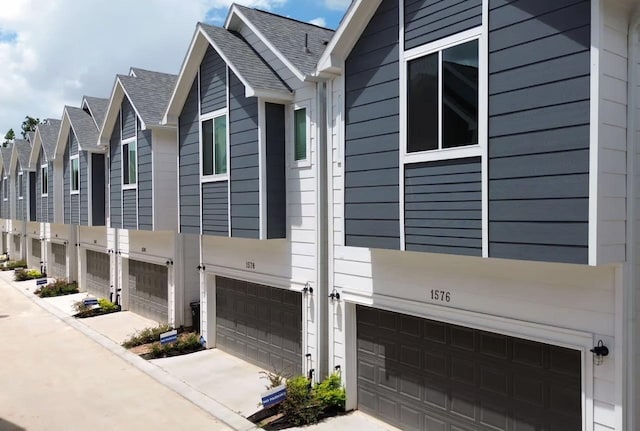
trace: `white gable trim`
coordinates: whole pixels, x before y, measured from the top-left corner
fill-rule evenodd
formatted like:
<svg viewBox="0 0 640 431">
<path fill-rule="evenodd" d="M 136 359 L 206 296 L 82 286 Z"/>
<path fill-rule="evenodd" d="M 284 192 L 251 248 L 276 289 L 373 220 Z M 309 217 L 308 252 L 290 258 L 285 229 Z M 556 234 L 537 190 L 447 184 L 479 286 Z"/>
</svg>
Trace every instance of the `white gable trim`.
<svg viewBox="0 0 640 431">
<path fill-rule="evenodd" d="M 86 97 L 83 97 L 81 108 L 84 109 L 85 105 L 89 112 L 93 121 L 96 126 L 99 130 L 101 125 L 97 123 L 94 115 L 91 109 L 90 105 L 87 100 Z"/>
</svg>

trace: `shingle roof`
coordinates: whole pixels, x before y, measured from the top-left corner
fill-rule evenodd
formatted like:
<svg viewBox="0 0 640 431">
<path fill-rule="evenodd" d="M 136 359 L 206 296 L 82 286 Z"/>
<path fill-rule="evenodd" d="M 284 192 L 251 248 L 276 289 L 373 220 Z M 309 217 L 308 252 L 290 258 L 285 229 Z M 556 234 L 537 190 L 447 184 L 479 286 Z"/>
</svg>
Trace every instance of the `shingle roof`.
<svg viewBox="0 0 640 431">
<path fill-rule="evenodd" d="M 147 126 L 159 124 L 175 87 L 177 79 L 177 75 L 154 72 L 136 68 L 131 68 L 135 76 L 119 75 L 118 77 L 130 99 L 130 101 L 140 116 L 142 120 Z"/>
<path fill-rule="evenodd" d="M 98 128 L 102 127 L 108 106 L 109 100 L 104 98 L 100 98 L 87 96 L 84 96 L 84 100 L 85 99 L 94 118 L 94 119 L 98 126 Z"/>
<path fill-rule="evenodd" d="M 275 73 L 265 62 L 247 43 L 240 35 L 234 32 L 221 28 L 199 23 L 199 25 L 204 31 L 215 43 L 225 57 L 230 60 L 241 76 L 247 81 L 249 85 L 255 89 L 268 90 L 282 92 L 289 92 L 291 91 Z"/>
<path fill-rule="evenodd" d="M 335 31 L 321 27 L 263 11 L 242 6 L 236 4 L 235 6 L 278 51 L 296 68 L 305 75 L 310 75 L 314 71 L 318 61 L 325 49 L 327 44 L 333 36 Z M 305 39 L 306 41 L 308 50 L 305 50 Z"/>
<path fill-rule="evenodd" d="M 13 144 L 10 144 L 6 147 L 0 147 L 0 154 L 2 157 L 2 162 L 4 169 L 5 172 L 8 173 L 10 172 L 10 164 L 11 156 L 13 148 Z"/>
<path fill-rule="evenodd" d="M 94 149 L 98 148 L 97 144 L 98 142 L 98 130 L 92 117 L 82 109 L 74 107 L 66 106 L 64 107 L 69 117 L 70 122 L 78 140 L 80 146 L 83 150 Z"/>
<path fill-rule="evenodd" d="M 15 140 L 15 147 L 20 165 L 21 169 L 26 170 L 29 166 L 29 159 L 31 151 L 31 144 L 26 140 Z"/>
<path fill-rule="evenodd" d="M 54 156 L 59 130 L 61 125 L 61 121 L 53 119 L 48 119 L 46 124 L 40 124 L 38 128 L 42 142 L 42 146 L 46 156 L 48 160 L 52 160 Z"/>
<path fill-rule="evenodd" d="M 27 138 L 28 142 L 33 143 L 33 142 L 35 135 L 35 131 L 32 131 L 27 133 Z"/>
</svg>

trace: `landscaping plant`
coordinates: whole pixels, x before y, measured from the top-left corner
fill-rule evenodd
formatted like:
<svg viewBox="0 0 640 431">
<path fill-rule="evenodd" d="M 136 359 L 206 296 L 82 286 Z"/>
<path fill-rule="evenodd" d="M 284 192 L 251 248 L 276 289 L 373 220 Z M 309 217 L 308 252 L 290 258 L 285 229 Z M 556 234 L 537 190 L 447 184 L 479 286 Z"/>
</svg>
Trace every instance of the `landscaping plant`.
<svg viewBox="0 0 640 431">
<path fill-rule="evenodd" d="M 174 328 L 170 325 L 165 323 L 155 327 L 151 327 L 143 329 L 135 333 L 127 340 L 122 344 L 123 347 L 128 348 L 132 348 L 138 346 L 155 342 L 159 340 L 160 334 L 170 331 Z"/>
<path fill-rule="evenodd" d="M 73 308 L 78 312 L 73 316 L 77 318 L 82 318 L 93 317 L 116 312 L 120 311 L 120 306 L 104 298 L 100 298 L 98 301 L 98 306 L 86 305 L 83 300 L 78 301 L 74 303 Z"/>
<path fill-rule="evenodd" d="M 26 268 L 27 266 L 26 261 L 22 260 L 17 260 L 19 261 L 11 261 L 5 262 L 3 266 L 1 267 L 0 268 L 2 271 L 6 271 L 13 270 L 20 268 Z"/>
<path fill-rule="evenodd" d="M 290 379 L 286 382 L 287 394 L 286 398 L 281 405 L 281 411 L 286 419 L 293 425 L 297 426 L 310 424 L 318 422 L 324 415 L 333 414 L 344 411 L 346 398 L 345 390 L 341 383 L 340 374 L 334 373 L 321 382 L 313 386 L 305 376 L 297 376 Z"/>
<path fill-rule="evenodd" d="M 35 270 L 17 269 L 14 274 L 14 280 L 17 281 L 23 281 L 35 279 L 40 278 L 43 276 L 41 272 L 37 270 Z"/>
<path fill-rule="evenodd" d="M 179 335 L 177 341 L 175 342 L 163 345 L 159 342 L 152 343 L 151 352 L 150 352 L 142 356 L 146 359 L 154 359 L 175 356 L 194 352 L 205 349 L 200 343 L 198 334 L 194 333 L 184 333 Z"/>
<path fill-rule="evenodd" d="M 78 293 L 78 286 L 76 282 L 69 282 L 65 279 L 58 279 L 50 283 L 45 286 L 38 288 L 34 293 L 42 298 L 60 296 Z"/>
<path fill-rule="evenodd" d="M 99 299 L 98 300 L 98 304 L 100 308 L 103 312 L 108 313 L 119 311 L 120 309 L 118 305 L 106 299 L 102 298 L 101 298 Z"/>
</svg>

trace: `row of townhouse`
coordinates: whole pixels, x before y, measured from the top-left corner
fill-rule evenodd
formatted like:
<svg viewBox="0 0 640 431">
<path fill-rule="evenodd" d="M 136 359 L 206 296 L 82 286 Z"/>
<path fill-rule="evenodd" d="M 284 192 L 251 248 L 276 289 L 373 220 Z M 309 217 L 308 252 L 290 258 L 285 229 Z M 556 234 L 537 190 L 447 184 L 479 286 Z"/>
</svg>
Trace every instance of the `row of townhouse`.
<svg viewBox="0 0 640 431">
<path fill-rule="evenodd" d="M 50 275 L 77 278 L 84 290 L 119 301 L 125 308 L 174 325 L 192 325 L 188 303 L 201 301 L 200 328 L 208 347 L 217 347 L 266 368 L 321 376 L 339 370 L 347 389 L 347 408 L 358 408 L 405 430 L 632 430 L 640 428 L 639 258 L 640 100 L 640 14 L 633 0 L 354 0 L 336 32 L 234 4 L 223 27 L 198 24 L 178 77 L 137 69 L 117 78 L 109 99 L 84 98 L 80 108 L 66 107 L 61 121 L 48 120 L 27 140 L 2 149 L 2 246 L 13 256 L 24 255 L 32 266 L 45 265 Z"/>
</svg>

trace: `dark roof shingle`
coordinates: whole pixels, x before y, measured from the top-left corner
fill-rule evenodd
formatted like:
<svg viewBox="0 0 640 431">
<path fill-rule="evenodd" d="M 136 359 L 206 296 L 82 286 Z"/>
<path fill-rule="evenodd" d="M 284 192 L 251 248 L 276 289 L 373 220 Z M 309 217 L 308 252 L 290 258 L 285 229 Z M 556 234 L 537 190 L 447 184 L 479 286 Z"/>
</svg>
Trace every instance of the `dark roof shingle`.
<svg viewBox="0 0 640 431">
<path fill-rule="evenodd" d="M 29 161 L 32 145 L 26 140 L 15 140 L 14 146 L 17 153 L 18 159 L 21 169 L 25 170 L 29 168 Z"/>
<path fill-rule="evenodd" d="M 65 106 L 65 109 L 68 115 L 72 128 L 75 133 L 79 143 L 80 147 L 84 150 L 94 149 L 98 148 L 98 130 L 92 117 L 82 109 L 74 107 Z"/>
<path fill-rule="evenodd" d="M 131 68 L 135 76 L 123 75 L 118 76 L 132 104 L 147 127 L 159 124 L 175 87 L 177 79 L 176 75 L 154 72 L 136 68 Z"/>
<path fill-rule="evenodd" d="M 56 145 L 60 128 L 61 122 L 60 120 L 48 119 L 46 124 L 39 124 L 38 129 L 42 142 L 42 146 L 45 154 L 48 160 L 53 160 Z"/>
<path fill-rule="evenodd" d="M 102 127 L 102 126 L 108 107 L 109 100 L 104 98 L 100 98 L 94 97 L 86 96 L 84 97 L 89 107 L 89 109 L 96 123 L 98 128 Z"/>
<path fill-rule="evenodd" d="M 6 147 L 0 147 L 0 154 L 2 157 L 2 164 L 4 168 L 5 174 L 6 175 L 8 175 L 10 171 L 10 164 L 11 156 L 13 148 L 13 144 L 10 144 Z"/>
</svg>

